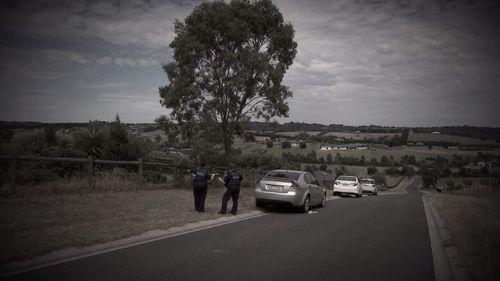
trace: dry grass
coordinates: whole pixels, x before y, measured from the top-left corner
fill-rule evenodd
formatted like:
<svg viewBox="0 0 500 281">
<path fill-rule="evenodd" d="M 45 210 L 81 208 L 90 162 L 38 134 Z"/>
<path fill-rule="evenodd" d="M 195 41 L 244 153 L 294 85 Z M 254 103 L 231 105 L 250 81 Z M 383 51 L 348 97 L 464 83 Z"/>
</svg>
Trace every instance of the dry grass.
<svg viewBox="0 0 500 281">
<path fill-rule="evenodd" d="M 464 264 L 475 280 L 498 280 L 500 274 L 500 195 L 496 194 L 495 196 L 487 197 L 462 196 L 452 195 L 436 195 L 431 198 L 449 229 L 452 237 L 458 246 Z"/>
<path fill-rule="evenodd" d="M 468 137 L 452 135 L 441 134 L 423 133 L 410 133 L 408 141 L 413 142 L 441 142 L 439 141 L 447 142 L 451 142 L 458 143 L 464 145 L 498 145 L 495 141 L 491 139 L 485 140 L 481 140 L 477 138 Z"/>
<path fill-rule="evenodd" d="M 194 209 L 192 190 L 186 189 L 124 191 L 65 193 L 54 195 L 44 192 L 42 196 L 38 196 L 34 193 L 27 196 L 6 198 L 0 199 L 0 223 L 1 227 L 0 236 L 0 263 L 4 263 L 17 260 L 23 260 L 56 250 L 71 247 L 80 247 L 114 240 L 141 234 L 150 230 L 163 229 L 218 217 L 221 199 L 225 189 L 220 187 L 211 187 L 209 191 L 206 202 L 206 213 L 196 213 Z M 254 210 L 253 189 L 243 188 L 240 195 L 239 213 Z"/>
</svg>

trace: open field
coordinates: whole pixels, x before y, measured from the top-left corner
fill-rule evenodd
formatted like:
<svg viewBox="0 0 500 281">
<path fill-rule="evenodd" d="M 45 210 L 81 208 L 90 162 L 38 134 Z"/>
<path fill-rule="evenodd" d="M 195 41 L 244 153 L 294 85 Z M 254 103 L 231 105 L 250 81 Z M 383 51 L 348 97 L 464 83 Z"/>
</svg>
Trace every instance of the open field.
<svg viewBox="0 0 500 281">
<path fill-rule="evenodd" d="M 449 230 L 452 240 L 451 242 L 457 245 L 462 261 L 466 268 L 472 276 L 471 280 L 497 280 L 500 275 L 500 219 L 500 193 L 495 194 L 497 195 L 486 197 L 455 195 L 432 194 L 431 200 L 437 208 Z"/>
<path fill-rule="evenodd" d="M 450 177 L 448 178 L 440 178 L 437 183 L 439 185 L 444 185 L 450 180 L 454 182 L 456 184 L 461 184 L 463 185 L 465 181 L 469 181 L 473 186 L 479 186 L 490 185 L 494 183 L 496 179 L 497 178 L 487 177 Z"/>
<path fill-rule="evenodd" d="M 458 143 L 464 145 L 500 145 L 493 140 L 481 140 L 476 138 L 459 136 L 442 134 L 422 133 L 413 133 L 413 132 L 409 134 L 408 141 L 411 142 L 451 142 Z"/>
<path fill-rule="evenodd" d="M 329 132 L 324 134 L 324 136 L 334 136 L 341 139 L 348 139 L 359 140 L 361 141 L 367 139 L 372 139 L 377 140 L 382 137 L 383 138 L 391 139 L 394 135 L 400 135 L 400 133 L 365 133 L 343 132 Z"/>
<path fill-rule="evenodd" d="M 323 132 L 321 131 L 292 131 L 288 132 L 276 132 L 276 135 L 280 135 L 293 137 L 303 133 L 307 134 L 311 136 L 314 136 L 319 134 Z"/>
<path fill-rule="evenodd" d="M 235 140 L 235 148 L 239 148 L 245 153 L 252 153 L 258 151 L 261 153 L 269 153 L 279 157 L 285 152 L 296 154 L 308 154 L 313 151 L 315 151 L 318 158 L 322 156 L 326 158 L 328 154 L 334 156 L 338 153 L 343 156 L 358 158 L 364 156 L 367 161 L 374 157 L 380 160 L 381 156 L 392 157 L 397 161 L 399 161 L 403 155 L 414 155 L 417 161 L 424 160 L 429 157 L 435 157 L 439 156 L 450 159 L 455 154 L 462 157 L 477 156 L 478 151 L 472 151 L 460 150 L 455 147 L 444 148 L 440 147 L 434 147 L 430 149 L 426 146 L 417 147 L 405 146 L 390 148 L 385 149 L 381 148 L 369 150 L 334 150 L 326 151 L 320 150 L 321 143 L 307 143 L 307 148 L 303 149 L 297 148 L 282 149 L 280 145 L 275 145 L 271 148 L 267 148 L 265 144 L 254 142 L 245 142 L 241 139 Z M 500 150 L 483 150 L 480 152 L 485 153 L 500 154 Z"/>
<path fill-rule="evenodd" d="M 150 190 L 72 194 L 37 196 L 30 196 L 18 198 L 0 199 L 0 263 L 26 259 L 68 247 L 81 247 L 105 242 L 141 234 L 151 230 L 168 228 L 202 220 L 212 219 L 220 216 L 217 212 L 220 208 L 221 197 L 226 188 L 209 188 L 206 203 L 206 213 L 199 213 L 194 211 L 193 195 L 191 189 Z M 240 195 L 239 206 L 239 213 L 254 210 L 253 188 L 243 188 Z M 233 205 L 229 202 L 228 207 Z"/>
<path fill-rule="evenodd" d="M 489 195 L 496 192 L 500 191 L 498 184 L 500 180 L 499 178 L 491 177 L 450 177 L 448 178 L 440 178 L 437 183 L 438 187 L 445 192 L 450 192 L 454 194 L 471 195 Z M 452 182 L 454 186 L 448 186 L 448 182 Z"/>
</svg>

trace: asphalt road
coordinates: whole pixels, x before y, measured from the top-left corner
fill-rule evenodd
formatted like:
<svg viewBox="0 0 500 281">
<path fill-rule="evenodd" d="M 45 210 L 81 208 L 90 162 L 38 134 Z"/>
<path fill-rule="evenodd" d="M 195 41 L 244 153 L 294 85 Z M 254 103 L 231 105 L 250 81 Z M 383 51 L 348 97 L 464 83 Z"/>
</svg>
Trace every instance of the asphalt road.
<svg viewBox="0 0 500 281">
<path fill-rule="evenodd" d="M 269 215 L 183 235 L 48 267 L 7 277 L 6 280 L 211 280 L 403 280 L 434 280 L 432 256 L 426 219 L 421 196 L 413 184 L 408 189 L 408 195 L 391 195 L 355 198 L 345 198 L 329 201 L 325 208 L 315 209 L 318 214 L 304 214 L 283 210 L 275 210 Z"/>
</svg>

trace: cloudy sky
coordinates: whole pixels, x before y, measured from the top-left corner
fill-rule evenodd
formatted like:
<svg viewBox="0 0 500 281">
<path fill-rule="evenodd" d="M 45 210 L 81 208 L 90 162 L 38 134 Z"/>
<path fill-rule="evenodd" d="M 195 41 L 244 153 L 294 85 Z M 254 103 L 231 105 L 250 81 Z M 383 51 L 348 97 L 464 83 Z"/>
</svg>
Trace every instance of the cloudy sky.
<svg viewBox="0 0 500 281">
<path fill-rule="evenodd" d="M 291 22 L 296 31 L 295 40 L 298 44 L 298 53 L 283 82 L 295 93 L 290 100 L 290 117 L 279 121 L 313 122 L 327 124 L 412 126 L 471 125 L 500 127 L 500 1 L 446 0 L 344 0 L 332 1 L 274 0 L 286 21 Z M 184 19 L 200 1 L 169 0 L 67 1 L 6 1 L 0 3 L 0 120 L 55 122 L 86 122 L 91 119 L 112 120 L 117 112 L 124 122 L 153 122 L 156 117 L 167 112 L 159 103 L 158 87 L 168 83 L 160 65 L 170 62 L 172 53 L 168 46 L 174 37 L 174 19 Z"/>
</svg>

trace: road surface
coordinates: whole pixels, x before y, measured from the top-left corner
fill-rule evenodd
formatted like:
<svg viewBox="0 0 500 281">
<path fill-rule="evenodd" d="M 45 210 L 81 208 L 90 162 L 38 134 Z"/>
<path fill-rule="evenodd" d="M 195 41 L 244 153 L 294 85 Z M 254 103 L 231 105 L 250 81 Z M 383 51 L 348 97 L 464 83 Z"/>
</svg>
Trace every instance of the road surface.
<svg viewBox="0 0 500 281">
<path fill-rule="evenodd" d="M 306 280 L 434 280 L 432 256 L 426 219 L 420 192 L 416 190 L 416 182 L 409 187 L 407 195 L 391 195 L 356 198 L 345 198 L 329 201 L 325 208 L 315 209 L 316 214 L 303 214 L 285 210 L 274 210 L 268 215 L 187 234 L 43 268 L 3 278 L 7 280 L 168 280 Z"/>
</svg>

